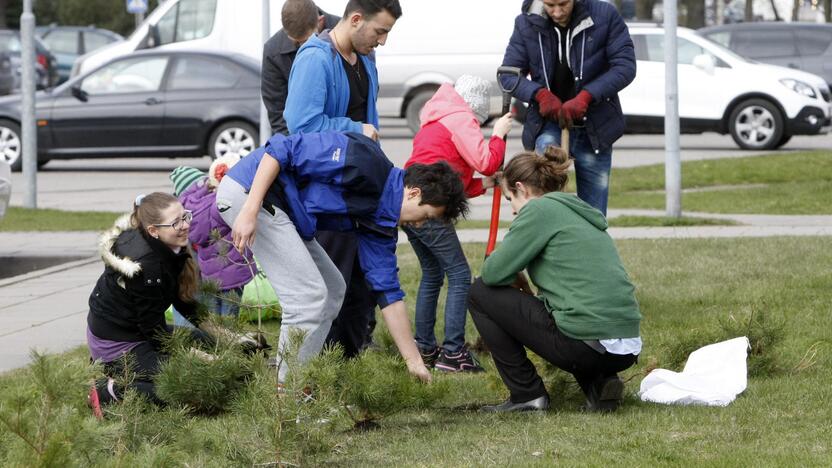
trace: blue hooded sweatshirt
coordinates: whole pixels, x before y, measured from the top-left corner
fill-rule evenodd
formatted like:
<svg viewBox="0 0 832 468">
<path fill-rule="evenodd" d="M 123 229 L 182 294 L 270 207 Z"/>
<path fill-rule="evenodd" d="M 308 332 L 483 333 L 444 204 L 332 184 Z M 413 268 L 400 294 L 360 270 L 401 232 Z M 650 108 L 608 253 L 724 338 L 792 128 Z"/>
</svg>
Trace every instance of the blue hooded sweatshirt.
<svg viewBox="0 0 832 468">
<path fill-rule="evenodd" d="M 299 50 L 291 69 L 289 80 L 289 89 L 284 111 L 284 115 L 290 134 L 333 131 L 362 133 L 362 122 L 357 122 L 346 117 L 349 101 L 349 82 L 340 56 L 332 44 L 328 29 L 316 36 L 311 37 Z M 367 56 L 357 54 L 369 76 L 367 104 L 367 122 L 378 128 L 378 115 L 376 107 L 378 92 L 378 76 L 373 53 Z"/>
<path fill-rule="evenodd" d="M 399 283 L 396 250 L 398 235 L 397 227 L 404 195 L 404 171 L 393 166 L 376 142 L 358 133 L 323 132 L 319 133 L 294 134 L 288 137 L 277 133 L 263 146 L 250 153 L 233 166 L 227 174 L 249 192 L 262 157 L 269 156 L 278 161 L 280 169 L 277 179 L 268 192 L 263 206 L 269 211 L 275 205 L 289 216 L 301 237 L 306 240 L 312 240 L 317 230 L 357 231 L 359 262 L 372 291 L 377 295 L 377 302 L 382 308 L 405 297 Z"/>
</svg>

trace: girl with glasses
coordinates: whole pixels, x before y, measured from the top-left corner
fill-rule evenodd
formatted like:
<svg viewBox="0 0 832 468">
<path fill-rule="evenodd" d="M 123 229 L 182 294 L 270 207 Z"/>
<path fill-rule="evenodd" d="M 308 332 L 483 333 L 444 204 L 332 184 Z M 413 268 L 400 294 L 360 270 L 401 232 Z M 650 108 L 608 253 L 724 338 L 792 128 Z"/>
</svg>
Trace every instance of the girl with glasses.
<svg viewBox="0 0 832 468">
<path fill-rule="evenodd" d="M 158 192 L 136 198 L 132 214 L 118 219 L 113 227 L 101 236 L 99 247 L 106 268 L 97 282 L 89 300 L 87 339 L 92 359 L 103 363 L 105 372 L 108 376 L 122 375 L 125 362 L 130 362 L 137 376 L 130 385 L 153 402 L 160 402 L 155 392 L 154 378 L 164 357 L 160 340 L 174 330 L 166 324 L 164 313 L 171 304 L 193 323 L 200 324 L 195 297 L 199 276 L 195 262 L 188 249 L 191 215 L 173 195 Z M 89 401 L 96 416 L 102 418 L 101 405 L 121 400 L 125 390 L 110 377 L 97 383 L 90 391 Z M 203 341 L 209 338 L 201 330 L 193 329 L 192 336 Z"/>
</svg>

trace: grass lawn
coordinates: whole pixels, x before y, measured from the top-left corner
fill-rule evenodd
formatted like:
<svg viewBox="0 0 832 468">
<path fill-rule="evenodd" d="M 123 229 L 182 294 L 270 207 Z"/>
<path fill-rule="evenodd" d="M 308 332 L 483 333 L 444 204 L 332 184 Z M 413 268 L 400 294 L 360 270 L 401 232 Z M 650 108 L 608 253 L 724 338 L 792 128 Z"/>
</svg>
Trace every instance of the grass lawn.
<svg viewBox="0 0 832 468">
<path fill-rule="evenodd" d="M 684 226 L 725 225 L 736 225 L 739 223 L 729 220 L 707 218 L 689 217 L 673 218 L 669 217 L 651 216 L 618 216 L 607 220 L 610 227 L 661 227 Z M 490 221 L 486 220 L 462 220 L 456 224 L 456 230 L 467 229 L 488 229 L 490 226 Z M 502 221 L 498 224 L 500 228 L 507 228 L 511 225 L 510 221 Z"/>
<path fill-rule="evenodd" d="M 718 213 L 779 214 L 832 214 L 832 154 L 830 150 L 745 158 L 733 158 L 682 162 L 682 210 Z M 632 208 L 663 209 L 665 205 L 664 182 L 664 165 L 655 165 L 643 167 L 612 169 L 609 208 Z"/>
<path fill-rule="evenodd" d="M 5 217 L 0 223 L 0 232 L 31 231 L 103 231 L 110 227 L 119 214 L 110 212 L 86 211 L 82 212 L 66 211 L 50 209 L 30 209 L 18 207 L 9 207 Z M 703 218 L 685 217 L 680 219 L 661 217 L 639 216 L 621 216 L 609 220 L 610 227 L 664 226 L 732 225 L 737 223 L 727 220 Z M 456 229 L 489 229 L 490 220 L 462 220 L 457 224 Z M 500 221 L 500 228 L 506 228 L 510 227 L 510 221 Z"/>
<path fill-rule="evenodd" d="M 21 231 L 103 231 L 111 227 L 114 221 L 121 214 L 111 212 L 89 211 L 67 211 L 51 209 L 33 209 L 10 206 L 0 224 L 0 232 Z"/>
<path fill-rule="evenodd" d="M 548 381 L 553 408 L 544 414 L 488 415 L 474 411 L 479 405 L 501 401 L 506 395 L 488 356 L 481 356 L 487 374 L 460 376 L 435 375 L 437 382 L 450 390 L 430 408 L 400 412 L 381 419 L 377 430 L 356 431 L 344 420 L 334 423 L 325 443 L 300 458 L 287 447 L 275 447 L 271 416 L 255 409 L 212 417 L 190 416 L 177 407 L 141 414 L 130 413 L 129 406 L 115 407 L 105 423 L 97 423 L 83 406 L 84 384 L 71 388 L 52 427 L 59 428 L 76 412 L 81 420 L 72 425 L 74 450 L 97 440 L 109 442 L 106 452 L 79 464 L 135 465 L 250 466 L 274 462 L 278 457 L 305 466 L 329 464 L 341 466 L 513 466 L 590 465 L 821 466 L 832 460 L 832 386 L 832 298 L 830 294 L 832 254 L 827 238 L 755 238 L 751 239 L 618 241 L 621 256 L 636 287 L 643 314 L 642 331 L 645 346 L 638 365 L 621 375 L 628 381 L 626 403 L 613 415 L 584 414 L 576 410 L 583 400 L 567 374 L 554 374 Z M 716 336 L 728 338 L 723 327 L 746 323 L 753 316 L 784 336 L 780 344 L 764 346 L 749 362 L 758 371 L 749 377 L 748 390 L 727 408 L 673 407 L 642 403 L 636 397 L 640 380 L 654 366 L 678 370 L 689 350 Z M 0 459 L 4 465 L 35 465 L 32 449 L 0 425 Z M 34 381 L 30 370 L 20 370 L 0 378 L 0 417 L 12 418 L 15 410 L 13 389 Z M 399 249 L 402 282 L 410 300 L 414 299 L 419 277 L 417 260 L 407 245 Z M 475 272 L 480 268 L 484 245 L 467 243 L 465 250 Z M 87 355 L 82 350 L 63 355 L 61 365 L 83 365 Z M 477 334 L 469 319 L 467 339 L 474 342 Z M 441 338 L 441 315 L 436 332 Z M 754 366 L 767 359 L 766 367 Z"/>
</svg>

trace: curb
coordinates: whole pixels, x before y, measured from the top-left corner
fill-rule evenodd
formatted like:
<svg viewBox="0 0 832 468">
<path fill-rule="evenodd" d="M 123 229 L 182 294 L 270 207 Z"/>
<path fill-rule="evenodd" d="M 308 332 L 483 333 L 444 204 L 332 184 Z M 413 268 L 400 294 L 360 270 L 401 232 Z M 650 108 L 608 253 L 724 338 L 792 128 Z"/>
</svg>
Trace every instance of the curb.
<svg viewBox="0 0 832 468">
<path fill-rule="evenodd" d="M 47 268 L 0 280 L 0 288 L 48 275 L 72 269 L 99 261 L 100 261 L 100 257 L 96 255 L 88 258 L 60 264 Z"/>
</svg>

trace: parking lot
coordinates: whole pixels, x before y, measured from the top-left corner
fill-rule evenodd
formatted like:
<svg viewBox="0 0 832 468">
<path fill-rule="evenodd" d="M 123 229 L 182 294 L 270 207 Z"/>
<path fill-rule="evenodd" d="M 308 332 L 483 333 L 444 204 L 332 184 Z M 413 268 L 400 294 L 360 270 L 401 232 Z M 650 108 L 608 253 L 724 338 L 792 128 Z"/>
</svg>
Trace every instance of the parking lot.
<svg viewBox="0 0 832 468">
<path fill-rule="evenodd" d="M 38 172 L 38 207 L 80 210 L 125 211 L 137 193 L 147 193 L 157 190 L 170 191 L 171 185 L 167 175 L 178 165 L 188 165 L 207 170 L 211 159 L 205 157 L 172 159 L 164 158 L 80 159 L 50 162 Z M 629 167 L 663 163 L 665 158 L 664 137 L 660 135 L 626 135 L 616 144 L 613 160 L 613 167 Z M 729 136 L 707 133 L 702 135 L 683 135 L 681 139 L 681 156 L 683 160 L 696 160 L 729 157 L 745 157 L 772 152 L 739 150 Z M 388 157 L 398 166 L 402 166 L 411 152 L 412 137 L 403 119 L 383 119 L 381 123 L 381 143 Z M 832 135 L 805 137 L 796 137 L 775 153 L 785 153 L 832 148 Z M 25 179 L 21 173 L 14 173 L 11 205 L 22 206 L 25 189 Z M 519 137 L 521 128 L 516 125 L 510 136 L 508 154 L 512 154 L 522 149 Z M 479 197 L 474 204 L 490 204 L 490 197 Z"/>
</svg>

